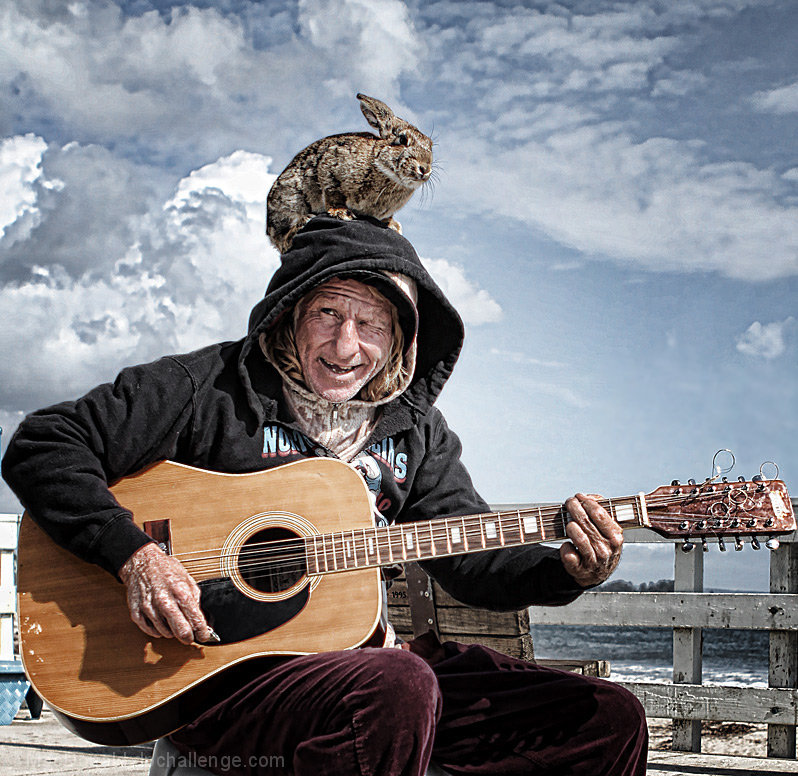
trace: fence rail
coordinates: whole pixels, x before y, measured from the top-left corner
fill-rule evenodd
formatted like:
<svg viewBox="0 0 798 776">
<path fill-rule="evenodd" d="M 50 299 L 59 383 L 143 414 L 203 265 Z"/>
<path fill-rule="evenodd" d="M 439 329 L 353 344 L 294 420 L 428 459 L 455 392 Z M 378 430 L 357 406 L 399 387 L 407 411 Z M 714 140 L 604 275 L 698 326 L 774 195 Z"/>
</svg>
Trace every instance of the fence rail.
<svg viewBox="0 0 798 776">
<path fill-rule="evenodd" d="M 796 758 L 796 727 L 798 723 L 798 532 L 780 538 L 780 547 L 770 553 L 770 593 L 703 593 L 703 553 L 700 547 L 690 553 L 681 552 L 681 543 L 670 542 L 645 528 L 626 533 L 626 542 L 668 542 L 674 544 L 674 593 L 587 592 L 567 607 L 534 608 L 534 625 L 594 625 L 626 627 L 664 627 L 673 629 L 673 683 L 623 682 L 641 700 L 648 716 L 673 719 L 673 749 L 683 751 L 701 752 L 701 720 L 768 724 L 768 757 Z M 702 684 L 703 632 L 705 628 L 766 630 L 770 632 L 768 688 L 758 688 L 743 686 Z M 793 506 L 798 512 L 798 500 L 793 499 Z"/>
</svg>

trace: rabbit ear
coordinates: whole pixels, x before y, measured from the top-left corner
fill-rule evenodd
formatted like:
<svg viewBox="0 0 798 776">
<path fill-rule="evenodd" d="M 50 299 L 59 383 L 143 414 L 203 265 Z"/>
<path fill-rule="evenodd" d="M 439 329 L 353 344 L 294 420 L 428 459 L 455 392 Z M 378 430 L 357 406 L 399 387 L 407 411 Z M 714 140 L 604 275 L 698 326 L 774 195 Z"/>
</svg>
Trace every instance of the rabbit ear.
<svg viewBox="0 0 798 776">
<path fill-rule="evenodd" d="M 384 103 L 377 99 L 358 93 L 357 98 L 360 102 L 361 110 L 369 124 L 379 131 L 381 137 L 384 138 L 392 134 L 392 129 L 396 118 L 392 110 Z"/>
</svg>

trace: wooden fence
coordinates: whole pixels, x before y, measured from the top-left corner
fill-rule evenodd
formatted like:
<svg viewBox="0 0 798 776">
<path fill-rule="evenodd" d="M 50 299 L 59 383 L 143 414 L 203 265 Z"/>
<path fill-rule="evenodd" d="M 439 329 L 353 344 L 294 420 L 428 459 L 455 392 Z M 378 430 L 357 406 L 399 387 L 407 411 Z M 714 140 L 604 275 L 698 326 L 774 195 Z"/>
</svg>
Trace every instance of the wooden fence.
<svg viewBox="0 0 798 776">
<path fill-rule="evenodd" d="M 700 543 L 691 553 L 683 553 L 680 543 L 674 543 L 674 593 L 612 592 L 588 592 L 566 607 L 532 609 L 534 625 L 585 625 L 631 627 L 664 627 L 673 629 L 673 683 L 623 683 L 642 701 L 648 716 L 673 719 L 673 749 L 683 751 L 701 752 L 701 720 L 768 724 L 767 757 L 796 758 L 796 729 L 798 718 L 798 532 L 780 538 L 780 548 L 770 552 L 770 593 L 703 593 L 703 554 Z M 769 671 L 767 688 L 726 685 L 702 685 L 703 628 L 769 630 Z M 626 533 L 626 542 L 670 542 L 645 528 Z M 751 546 L 746 542 L 745 552 L 752 552 Z M 798 500 L 793 499 L 793 506 L 798 512 Z"/>
</svg>

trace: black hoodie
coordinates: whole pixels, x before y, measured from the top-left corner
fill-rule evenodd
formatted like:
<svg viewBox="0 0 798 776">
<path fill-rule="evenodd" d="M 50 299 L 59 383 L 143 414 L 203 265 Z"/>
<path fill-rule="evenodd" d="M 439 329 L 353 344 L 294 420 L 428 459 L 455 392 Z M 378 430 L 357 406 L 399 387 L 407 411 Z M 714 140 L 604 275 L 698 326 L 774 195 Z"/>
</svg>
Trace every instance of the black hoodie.
<svg viewBox="0 0 798 776">
<path fill-rule="evenodd" d="M 3 461 L 3 475 L 27 510 L 57 543 L 114 574 L 134 551 L 150 540 L 111 495 L 106 485 L 164 458 L 228 474 L 250 472 L 309 457 L 334 455 L 298 430 L 284 406 L 279 375 L 264 359 L 257 338 L 314 286 L 334 276 L 383 271 L 400 272 L 417 282 L 418 333 L 416 369 L 408 389 L 385 406 L 364 451 L 354 459 L 386 520 L 401 522 L 488 511 L 460 460 L 460 442 L 433 405 L 457 360 L 464 337 L 460 317 L 424 268 L 407 239 L 367 218 L 349 222 L 319 215 L 298 234 L 269 285 L 264 299 L 252 310 L 248 335 L 240 341 L 216 344 L 188 354 L 168 356 L 149 364 L 124 369 L 113 384 L 103 384 L 76 401 L 65 402 L 27 416 L 13 436 Z M 422 564 L 449 593 L 465 603 L 496 609 L 517 609 L 530 604 L 562 604 L 574 599 L 581 589 L 562 567 L 557 551 L 538 545 L 436 559 Z"/>
</svg>

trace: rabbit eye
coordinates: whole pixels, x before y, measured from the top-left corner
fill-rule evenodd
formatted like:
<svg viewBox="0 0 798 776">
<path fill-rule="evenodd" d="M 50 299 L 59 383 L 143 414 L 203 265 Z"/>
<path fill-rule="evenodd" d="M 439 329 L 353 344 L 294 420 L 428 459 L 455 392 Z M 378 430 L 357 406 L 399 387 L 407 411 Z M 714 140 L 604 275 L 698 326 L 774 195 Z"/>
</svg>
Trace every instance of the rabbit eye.
<svg viewBox="0 0 798 776">
<path fill-rule="evenodd" d="M 408 145 L 408 137 L 406 133 L 401 132 L 396 135 L 395 140 L 395 144 L 403 145 L 404 146 Z"/>
</svg>

